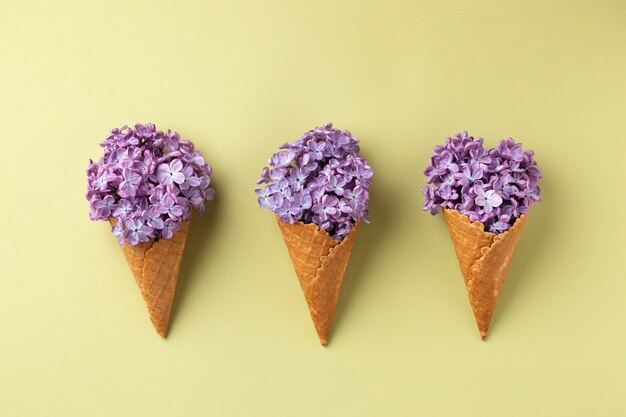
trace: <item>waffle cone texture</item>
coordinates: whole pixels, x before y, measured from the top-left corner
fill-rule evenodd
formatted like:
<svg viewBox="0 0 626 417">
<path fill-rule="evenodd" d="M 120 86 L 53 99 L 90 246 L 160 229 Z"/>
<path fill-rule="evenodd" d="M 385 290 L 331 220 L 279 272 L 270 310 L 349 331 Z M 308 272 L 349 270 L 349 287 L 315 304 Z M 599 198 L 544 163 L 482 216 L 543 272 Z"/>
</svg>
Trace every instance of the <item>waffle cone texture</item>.
<svg viewBox="0 0 626 417">
<path fill-rule="evenodd" d="M 466 285 L 471 305 L 482 340 L 486 338 L 492 316 L 494 312 L 499 294 L 517 243 L 526 221 L 526 215 L 521 215 L 515 222 L 511 228 L 500 234 L 496 234 L 484 231 L 484 225 L 478 221 L 471 223 L 468 217 L 455 210 L 444 209 L 443 212 Z"/>
<path fill-rule="evenodd" d="M 298 278 L 320 341 L 322 345 L 327 345 L 338 300 L 348 264 L 359 222 L 355 223 L 348 234 L 339 242 L 332 238 L 327 231 L 314 224 L 305 224 L 301 222 L 290 223 L 281 221 L 278 217 L 278 224 Z"/>
<path fill-rule="evenodd" d="M 173 303 L 183 253 L 189 229 L 189 222 L 182 222 L 180 229 L 173 232 L 173 236 L 169 239 L 151 240 L 147 242 L 139 242 L 135 247 L 126 242 L 121 248 L 143 297 L 153 325 L 159 335 L 165 338 L 168 332 L 170 315 Z M 111 224 L 115 224 L 115 219 L 110 219 Z"/>
</svg>

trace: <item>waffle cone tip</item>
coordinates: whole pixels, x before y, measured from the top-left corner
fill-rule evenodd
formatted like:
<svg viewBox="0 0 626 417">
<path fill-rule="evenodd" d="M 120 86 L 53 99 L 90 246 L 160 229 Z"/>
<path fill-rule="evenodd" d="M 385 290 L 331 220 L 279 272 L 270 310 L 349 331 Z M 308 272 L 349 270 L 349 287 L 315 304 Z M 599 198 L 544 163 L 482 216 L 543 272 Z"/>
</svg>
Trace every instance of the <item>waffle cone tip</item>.
<svg viewBox="0 0 626 417">
<path fill-rule="evenodd" d="M 153 321 L 153 327 L 154 325 L 155 329 L 159 335 L 160 336 L 164 339 L 166 339 L 168 334 L 168 327 L 157 327 L 157 326 Z"/>
<path fill-rule="evenodd" d="M 317 316 L 312 313 L 311 315 L 313 320 L 317 335 L 322 346 L 327 346 L 329 339 L 331 328 L 330 330 L 330 325 L 332 325 L 332 321 L 333 317 L 332 316 L 330 324 L 325 324 L 323 320 L 319 320 Z"/>
</svg>

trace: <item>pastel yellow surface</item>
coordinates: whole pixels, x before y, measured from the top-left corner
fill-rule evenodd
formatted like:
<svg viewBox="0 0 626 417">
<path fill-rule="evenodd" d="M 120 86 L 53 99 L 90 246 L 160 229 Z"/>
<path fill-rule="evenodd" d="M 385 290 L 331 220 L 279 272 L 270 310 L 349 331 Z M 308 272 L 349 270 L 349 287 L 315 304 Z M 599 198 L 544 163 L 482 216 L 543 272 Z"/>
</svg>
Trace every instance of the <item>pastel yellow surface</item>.
<svg viewBox="0 0 626 417">
<path fill-rule="evenodd" d="M 2 214 L 0 241 L 0 416 L 626 416 L 626 279 L 625 258 L 626 7 L 623 1 L 462 1 L 219 1 L 3 1 L 0 10 L 0 86 Z M 84 194 L 86 160 L 102 155 L 98 144 L 111 127 L 149 120 L 193 140 L 213 166 L 217 199 L 208 205 L 207 216 L 193 218 L 168 340 L 161 340 L 152 328 L 143 301 L 108 224 L 89 222 Z M 360 137 L 364 154 L 376 171 L 371 192 L 371 225 L 363 225 L 357 238 L 329 347 L 320 346 L 273 215 L 258 208 L 252 188 L 261 168 L 278 145 L 328 120 Z M 533 150 L 544 173 L 543 202 L 532 207 L 486 342 L 480 341 L 444 220 L 421 211 L 422 170 L 435 144 L 462 129 L 485 138 L 487 146 L 511 135 Z"/>
</svg>

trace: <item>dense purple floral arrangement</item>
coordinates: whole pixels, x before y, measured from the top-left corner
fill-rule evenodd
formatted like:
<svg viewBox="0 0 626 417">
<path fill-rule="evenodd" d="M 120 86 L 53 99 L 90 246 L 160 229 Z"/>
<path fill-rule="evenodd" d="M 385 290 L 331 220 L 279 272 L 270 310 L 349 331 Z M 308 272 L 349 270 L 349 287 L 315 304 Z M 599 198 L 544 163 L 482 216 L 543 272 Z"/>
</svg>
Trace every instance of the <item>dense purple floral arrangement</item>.
<svg viewBox="0 0 626 417">
<path fill-rule="evenodd" d="M 495 148 L 488 151 L 483 148 L 483 139 L 470 137 L 467 132 L 458 133 L 452 138 L 447 138 L 444 144 L 435 146 L 434 153 L 424 173 L 428 178 L 427 185 L 422 191 L 426 198 L 422 209 L 430 210 L 432 214 L 437 214 L 441 208 L 454 209 L 468 216 L 471 222 L 478 221 L 483 223 L 487 231 L 497 233 L 505 232 L 519 216 L 527 212 L 529 205 L 540 200 L 540 188 L 536 185 L 542 174 L 533 157 L 535 152 L 522 150 L 522 145 L 510 138 L 500 141 Z"/>
<path fill-rule="evenodd" d="M 369 195 L 368 191 L 374 171 L 359 154 L 358 140 L 349 131 L 336 129 L 329 123 L 303 134 L 299 140 L 283 144 L 280 148 L 268 161 L 269 167 L 264 167 L 257 184 L 268 184 L 263 188 L 256 189 L 260 206 L 265 207 L 279 216 L 281 220 L 291 222 L 300 221 L 307 224 L 313 223 L 326 230 L 335 240 L 342 240 L 349 232 L 353 224 L 360 219 L 367 221 Z"/>
<path fill-rule="evenodd" d="M 181 139 L 179 133 L 157 131 L 154 124 L 136 124 L 134 129 L 127 126 L 113 129 L 100 145 L 104 148 L 104 155 L 96 164 L 90 159 L 87 171 L 88 178 L 86 198 L 89 202 L 91 220 L 107 220 L 112 216 L 116 221 L 112 231 L 122 246 L 125 237 L 132 246 L 152 239 L 171 238 L 174 231 L 180 228 L 182 221 L 189 221 L 192 207 L 204 214 L 204 201 L 213 199 L 214 190 L 209 188 L 212 169 L 190 141 Z"/>
</svg>

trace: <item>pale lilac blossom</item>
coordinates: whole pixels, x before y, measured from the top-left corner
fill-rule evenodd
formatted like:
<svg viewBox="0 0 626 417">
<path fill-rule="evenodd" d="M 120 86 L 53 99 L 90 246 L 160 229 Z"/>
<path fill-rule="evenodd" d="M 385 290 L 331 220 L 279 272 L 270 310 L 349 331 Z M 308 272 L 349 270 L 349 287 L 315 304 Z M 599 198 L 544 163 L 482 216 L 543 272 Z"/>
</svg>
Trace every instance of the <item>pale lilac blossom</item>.
<svg viewBox="0 0 626 417">
<path fill-rule="evenodd" d="M 147 242 L 151 237 L 153 233 L 153 229 L 146 225 L 143 220 L 139 219 L 132 219 L 124 221 L 125 232 L 125 236 L 129 243 L 134 246 L 139 242 Z"/>
<path fill-rule="evenodd" d="M 182 172 L 183 168 L 183 164 L 179 159 L 175 159 L 168 164 L 164 163 L 158 166 L 157 171 L 157 175 L 159 182 L 163 185 L 169 185 L 175 182 L 177 184 L 182 184 L 185 180 L 185 176 Z"/>
<path fill-rule="evenodd" d="M 115 198 L 110 195 L 106 195 L 103 199 L 96 198 L 92 201 L 92 205 L 98 214 L 99 215 L 95 217 L 107 217 L 111 216 L 112 211 L 118 207 L 115 203 Z"/>
<path fill-rule="evenodd" d="M 164 226 L 161 232 L 162 236 L 163 237 L 168 239 L 172 237 L 174 231 L 180 229 L 181 225 L 177 222 L 170 219 L 166 219 L 164 223 Z"/>
<path fill-rule="evenodd" d="M 474 200 L 477 205 L 482 207 L 486 214 L 490 214 L 494 207 L 499 207 L 502 203 L 502 198 L 493 190 L 485 190 L 481 184 L 476 183 L 473 188 L 476 195 L 475 200 Z"/>
</svg>

